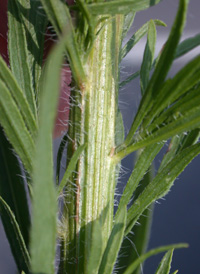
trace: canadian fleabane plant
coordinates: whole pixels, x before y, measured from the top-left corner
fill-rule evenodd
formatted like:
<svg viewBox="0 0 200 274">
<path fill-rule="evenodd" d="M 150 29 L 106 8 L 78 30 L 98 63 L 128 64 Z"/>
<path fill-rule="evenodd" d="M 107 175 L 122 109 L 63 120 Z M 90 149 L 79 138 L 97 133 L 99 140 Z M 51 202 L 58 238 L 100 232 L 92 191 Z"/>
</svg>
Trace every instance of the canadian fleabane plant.
<svg viewBox="0 0 200 274">
<path fill-rule="evenodd" d="M 160 0 L 109 0 L 78 0 L 74 1 L 54 0 L 9 0 L 7 8 L 8 24 L 8 44 L 9 60 L 4 56 L 0 57 L 0 195 L 0 211 L 3 224 L 19 273 L 50 274 L 109 274 L 113 273 L 136 274 L 140 273 L 141 266 L 147 258 L 160 252 L 166 252 L 155 273 L 169 274 L 174 249 L 186 247 L 186 244 L 176 244 L 157 248 L 146 252 L 147 238 L 151 216 L 150 208 L 154 202 L 167 194 L 177 177 L 184 169 L 200 152 L 199 136 L 200 116 L 200 56 L 196 56 L 172 78 L 167 78 L 168 72 L 174 60 L 200 44 L 199 35 L 179 43 L 186 19 L 188 0 L 180 0 L 175 20 L 168 39 L 159 55 L 154 57 L 156 41 L 156 27 L 165 23 L 157 19 L 149 21 L 133 34 L 130 40 L 122 48 L 122 42 L 134 21 L 135 14 L 160 2 Z M 123 120 L 118 105 L 118 89 L 136 77 L 140 77 L 140 82 L 142 98 L 128 134 L 124 136 Z M 135 73 L 120 83 L 120 64 L 122 60 L 141 38 L 146 35 L 147 40 L 140 71 Z M 124 188 L 115 213 L 114 208 L 116 187 L 120 172 L 120 161 L 132 152 L 137 152 L 135 166 Z M 56 168 L 53 164 L 52 135 L 54 130 L 56 137 L 62 133 L 55 128 L 55 116 L 66 131 L 59 147 Z M 154 159 L 169 139 L 169 146 L 156 174 L 152 172 Z M 56 40 L 55 45 L 44 61 L 44 42 L 49 35 Z M 64 120 L 57 114 L 58 102 L 63 99 L 67 102 L 62 112 L 67 113 Z M 61 160 L 66 157 L 66 164 Z M 67 80 L 66 86 L 61 84 Z M 64 164 L 64 174 L 61 172 Z"/>
</svg>

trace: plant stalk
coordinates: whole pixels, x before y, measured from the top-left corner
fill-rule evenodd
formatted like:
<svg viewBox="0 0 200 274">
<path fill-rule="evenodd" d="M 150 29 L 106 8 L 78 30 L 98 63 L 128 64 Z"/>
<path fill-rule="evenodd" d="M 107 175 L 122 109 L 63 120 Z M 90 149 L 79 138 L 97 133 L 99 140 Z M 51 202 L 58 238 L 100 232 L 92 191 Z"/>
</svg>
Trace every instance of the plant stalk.
<svg viewBox="0 0 200 274">
<path fill-rule="evenodd" d="M 113 225 L 114 196 L 116 183 L 116 166 L 112 159 L 112 152 L 115 147 L 115 137 L 116 116 L 118 109 L 119 56 L 123 25 L 123 15 L 119 15 L 107 21 L 101 29 L 92 49 L 84 66 L 87 76 L 87 80 L 80 89 L 73 88 L 71 101 L 72 105 L 70 122 L 69 135 L 70 141 L 68 145 L 68 159 L 70 159 L 79 144 L 87 144 L 86 148 L 82 155 L 78 164 L 77 169 L 66 188 L 64 212 L 63 227 L 63 239 L 61 236 L 61 252 L 60 273 L 86 273 L 86 267 L 90 254 L 92 229 L 95 220 L 102 219 L 103 248 L 105 248 Z"/>
</svg>

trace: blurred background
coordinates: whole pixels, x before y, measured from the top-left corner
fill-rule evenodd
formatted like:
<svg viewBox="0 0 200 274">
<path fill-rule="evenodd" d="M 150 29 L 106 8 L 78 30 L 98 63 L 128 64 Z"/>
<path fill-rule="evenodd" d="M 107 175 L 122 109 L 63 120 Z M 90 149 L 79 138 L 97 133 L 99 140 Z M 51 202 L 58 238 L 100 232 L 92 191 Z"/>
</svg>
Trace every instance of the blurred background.
<svg viewBox="0 0 200 274">
<path fill-rule="evenodd" d="M 199 256 L 200 236 L 200 185 L 199 181 L 200 173 L 200 157 L 197 157 L 185 170 L 182 174 L 176 181 L 170 193 L 163 199 L 158 201 L 155 206 L 153 217 L 153 222 L 150 237 L 149 248 L 159 247 L 157 246 L 181 242 L 185 242 L 189 244 L 189 248 L 175 251 L 173 259 L 172 272 L 178 269 L 180 274 L 196 274 L 200 273 Z M 147 11 L 139 12 L 136 16 L 133 26 L 128 34 L 128 38 L 146 22 L 150 19 L 158 19 L 163 20 L 167 25 L 166 29 L 158 26 L 156 54 L 160 51 L 167 38 L 177 10 L 179 0 L 164 0 L 156 6 L 151 8 Z M 120 90 L 120 100 L 119 105 L 122 112 L 125 125 L 125 130 L 127 134 L 140 100 L 140 96 L 139 79 L 136 79 Z M 124 79 L 139 69 L 141 64 L 144 49 L 146 41 L 146 37 L 135 46 L 133 51 L 127 55 L 121 66 L 121 78 Z M 13 261 L 8 242 L 7 242 L 1 222 L 0 223 L 0 274 L 13 274 L 17 273 L 14 261 Z M 187 22 L 183 35 L 182 40 L 192 36 L 200 32 L 200 0 L 190 0 Z M 190 53 L 175 61 L 168 76 L 173 76 L 179 69 L 195 55 L 200 53 L 200 46 Z M 153 274 L 163 254 L 147 260 L 143 270 L 144 274 Z M 134 163 L 132 154 L 124 160 L 122 164 L 126 172 L 120 180 L 122 183 L 127 181 Z M 162 151 L 155 164 L 157 168 L 162 157 L 164 152 Z M 55 147 L 60 143 L 57 139 Z"/>
</svg>

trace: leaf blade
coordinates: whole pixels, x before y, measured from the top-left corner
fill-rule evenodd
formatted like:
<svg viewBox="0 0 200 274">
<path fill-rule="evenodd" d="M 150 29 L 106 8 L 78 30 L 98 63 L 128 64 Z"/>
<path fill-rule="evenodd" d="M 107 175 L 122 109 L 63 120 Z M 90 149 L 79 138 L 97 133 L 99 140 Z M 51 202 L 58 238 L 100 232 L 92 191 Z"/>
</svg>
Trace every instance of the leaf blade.
<svg viewBox="0 0 200 274">
<path fill-rule="evenodd" d="M 146 89 L 149 81 L 149 76 L 153 61 L 154 57 L 156 41 L 156 29 L 155 24 L 153 20 L 150 20 L 149 24 L 148 25 L 148 32 L 147 41 L 144 52 L 143 59 L 140 72 L 140 80 L 141 92 L 143 96 L 144 94 Z"/>
<path fill-rule="evenodd" d="M 127 220 L 126 234 L 128 233 L 144 210 L 154 201 L 166 195 L 173 184 L 174 181 L 177 177 L 184 169 L 200 152 L 200 144 L 198 143 L 187 148 L 182 151 L 171 160 L 156 176 L 153 181 L 149 184 L 130 208 L 128 211 Z"/>
<path fill-rule="evenodd" d="M 36 102 L 32 82 L 32 78 L 31 69 L 29 65 L 28 49 L 27 46 L 26 36 L 24 28 L 21 17 L 20 11 L 18 7 L 18 2 L 15 0 L 8 0 L 8 30 L 9 28 L 8 35 L 9 57 L 11 69 L 19 85 L 22 89 L 26 97 L 32 111 L 32 112 L 36 118 Z"/>
<path fill-rule="evenodd" d="M 29 59 L 29 66 L 32 73 L 33 86 L 35 93 L 37 99 L 38 93 L 39 80 L 41 75 L 43 58 L 44 40 L 45 35 L 44 34 L 46 29 L 47 23 L 47 19 L 44 12 L 40 7 L 42 6 L 39 1 L 32 0 L 28 1 L 24 0 L 18 0 L 18 7 L 21 13 L 21 18 L 24 25 L 25 32 L 26 36 L 27 44 Z"/>
<path fill-rule="evenodd" d="M 103 3 L 101 2 L 89 4 L 88 7 L 91 13 L 95 15 L 105 14 L 109 14 L 113 15 L 118 14 L 126 14 L 130 12 L 130 9 L 134 11 L 135 12 L 143 10 L 148 8 L 160 2 L 160 0 L 151 1 L 147 0 L 123 0 L 125 1 L 118 0 L 115 0 Z"/>
<path fill-rule="evenodd" d="M 169 274 L 170 272 L 171 265 L 173 253 L 174 249 L 172 249 L 168 251 L 164 256 L 161 261 L 157 270 L 155 274 Z"/>
<path fill-rule="evenodd" d="M 16 81 L 16 80 L 10 70 L 1 56 L 0 57 L 0 76 L 1 78 L 8 88 L 12 97 L 13 97 L 23 117 L 23 119 L 27 126 L 32 136 L 35 137 L 35 136 L 37 132 L 37 122 L 33 115 L 33 114 L 25 96 L 23 92 Z"/>
<path fill-rule="evenodd" d="M 47 15 L 53 26 L 58 36 L 60 36 L 61 32 L 67 33 L 64 35 L 68 35 L 68 39 L 66 39 L 66 48 L 70 63 L 70 67 L 72 71 L 74 77 L 76 81 L 79 86 L 82 86 L 82 84 L 86 78 L 81 59 L 76 40 L 76 38 L 72 21 L 69 11 L 65 3 L 60 1 L 48 0 L 41 0 L 41 2 Z"/>
<path fill-rule="evenodd" d="M 53 179 L 53 167 L 52 144 L 52 134 L 53 130 L 60 87 L 60 79 L 61 67 L 63 60 L 63 53 L 66 40 L 62 40 L 50 55 L 43 75 L 42 88 L 43 92 L 42 93 L 40 113 L 40 126 L 38 136 L 33 168 L 33 223 L 31 233 L 31 267 L 33 272 L 38 273 L 45 273 L 50 274 L 54 273 L 54 264 L 56 248 L 57 197 Z M 49 101 L 49 96 L 52 99 Z"/>
<path fill-rule="evenodd" d="M 12 251 L 13 254 L 18 267 L 19 271 L 25 270 L 28 274 L 29 273 L 29 269 L 30 259 L 24 240 L 17 222 L 16 221 L 15 217 L 7 203 L 6 203 L 4 199 L 0 196 L 0 213 L 3 220 L 4 226 L 4 228 L 8 237 L 9 237 L 9 241 Z"/>
<path fill-rule="evenodd" d="M 28 248 L 29 242 L 30 215 L 29 211 L 26 193 L 25 187 L 25 183 L 22 178 L 21 179 L 22 174 L 17 157 L 13 154 L 12 147 L 6 138 L 3 132 L 2 128 L 0 128 L 0 164 L 1 162 L 0 169 L 0 196 L 3 198 L 10 208 L 15 216 L 25 242 L 25 243 Z"/>
<path fill-rule="evenodd" d="M 126 207 L 123 208 L 120 213 L 115 220 L 115 224 L 114 225 L 105 250 L 103 255 L 99 269 L 99 274 L 108 273 L 106 274 L 111 274 L 120 248 L 122 240 L 124 235 L 124 231 L 126 222 Z"/>
<path fill-rule="evenodd" d="M 164 252 L 170 249 L 175 248 L 173 249 L 178 248 L 176 249 L 181 248 L 186 248 L 189 246 L 186 244 L 173 244 L 175 245 L 170 245 L 157 248 L 151 250 L 145 254 L 140 257 L 134 262 L 132 264 L 124 273 L 125 274 L 132 274 L 135 269 L 143 262 L 148 258 L 159 253 Z"/>
<path fill-rule="evenodd" d="M 124 206 L 127 206 L 130 200 L 140 181 L 150 166 L 152 162 L 160 150 L 162 148 L 163 144 L 157 144 L 145 148 L 143 151 L 140 155 L 137 161 L 133 171 L 130 177 L 122 194 L 122 196 L 120 200 L 116 214 L 117 216 L 119 212 Z"/>
<path fill-rule="evenodd" d="M 89 259 L 87 266 L 87 273 L 89 273 L 93 274 L 98 273 L 98 269 L 100 264 L 103 251 L 103 247 L 102 230 L 101 225 L 99 220 L 95 220 L 93 226 L 92 236 L 91 249 Z"/>
<path fill-rule="evenodd" d="M 63 190 L 63 189 L 67 183 L 67 181 L 72 173 L 75 169 L 76 165 L 81 154 L 85 148 L 86 146 L 86 144 L 79 146 L 75 152 L 74 153 L 68 165 L 64 175 L 61 181 L 61 182 L 58 187 L 58 194 L 60 194 Z"/>
<path fill-rule="evenodd" d="M 171 31 L 168 39 L 163 50 L 151 79 L 149 82 L 147 89 L 142 99 L 137 113 L 130 130 L 122 147 L 126 147 L 132 142 L 133 136 L 138 127 L 142 121 L 145 115 L 151 107 L 153 103 L 152 97 L 159 94 L 159 90 L 163 83 L 173 60 L 178 43 L 185 23 L 187 7 L 188 2 L 185 0 L 179 2 L 179 8 Z"/>
<path fill-rule="evenodd" d="M 0 80 L 0 117 L 0 122 L 3 127 L 8 138 L 17 153 L 21 159 L 26 169 L 30 172 L 32 169 L 32 156 L 34 152 L 34 148 L 35 146 L 33 140 L 30 135 L 27 129 L 20 112 L 17 106 L 5 84 Z"/>
<path fill-rule="evenodd" d="M 125 57 L 130 51 L 140 40 L 143 37 L 147 34 L 148 30 L 149 22 L 147 22 L 137 31 L 136 31 L 125 45 L 121 51 L 121 59 L 125 58 Z M 166 24 L 160 20 L 153 20 L 154 23 L 159 26 L 166 26 Z"/>
</svg>

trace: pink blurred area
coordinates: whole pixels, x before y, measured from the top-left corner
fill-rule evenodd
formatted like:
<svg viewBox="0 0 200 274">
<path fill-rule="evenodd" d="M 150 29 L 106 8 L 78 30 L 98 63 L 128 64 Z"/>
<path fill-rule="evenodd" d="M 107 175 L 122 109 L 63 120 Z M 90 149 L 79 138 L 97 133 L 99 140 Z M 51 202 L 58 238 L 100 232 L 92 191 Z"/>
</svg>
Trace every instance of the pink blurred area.
<svg viewBox="0 0 200 274">
<path fill-rule="evenodd" d="M 69 112 L 70 91 L 71 77 L 71 72 L 69 68 L 64 65 L 61 72 L 61 83 L 59 100 L 56 119 L 55 121 L 55 125 L 53 133 L 53 138 L 57 138 L 62 136 L 67 130 L 68 126 Z M 7 44 L 7 34 L 8 30 L 7 15 L 7 0 L 2 0 L 4 1 L 0 1 L 0 53 L 8 65 L 9 65 L 9 60 Z M 48 35 L 45 36 L 44 56 L 44 60 L 45 60 L 51 49 L 54 44 L 54 43 L 51 38 L 50 40 Z M 73 0 L 70 0 L 66 1 L 69 5 L 72 5 L 74 1 Z"/>
</svg>

